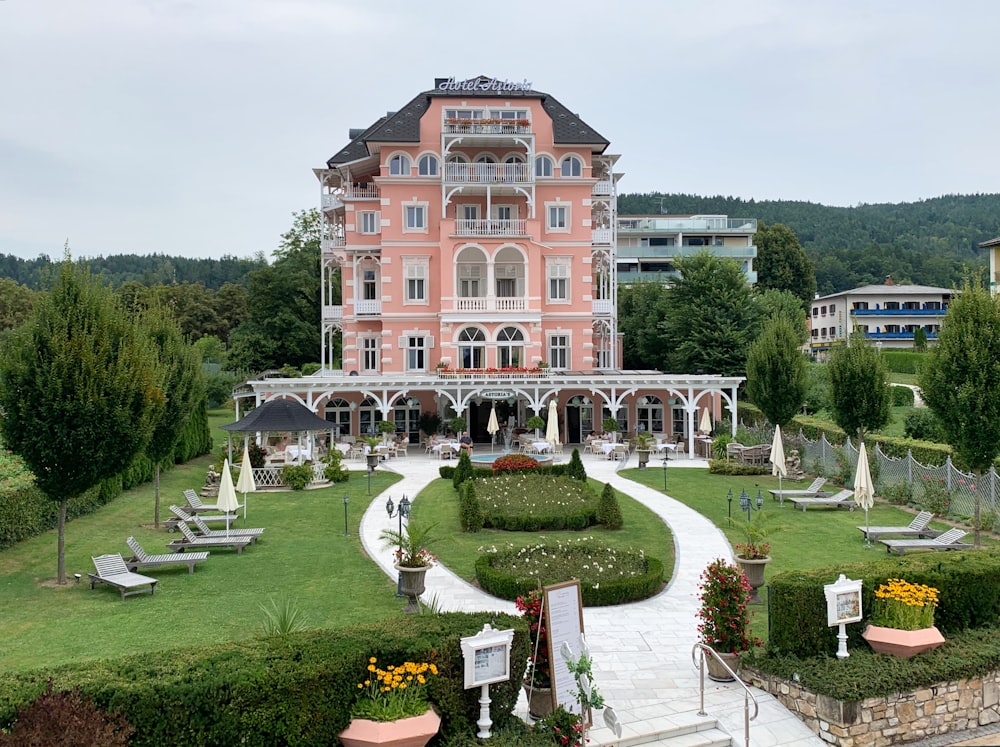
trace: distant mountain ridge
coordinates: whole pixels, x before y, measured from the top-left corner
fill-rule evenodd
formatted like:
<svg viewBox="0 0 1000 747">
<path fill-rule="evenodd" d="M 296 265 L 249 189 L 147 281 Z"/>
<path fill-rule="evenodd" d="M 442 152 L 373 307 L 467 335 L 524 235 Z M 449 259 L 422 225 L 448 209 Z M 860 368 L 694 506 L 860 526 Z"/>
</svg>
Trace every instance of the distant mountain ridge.
<svg viewBox="0 0 1000 747">
<path fill-rule="evenodd" d="M 851 207 L 831 207 L 809 202 L 784 200 L 749 200 L 722 196 L 706 197 L 684 194 L 645 193 L 619 195 L 618 214 L 723 214 L 732 217 L 756 218 L 768 224 L 782 223 L 793 229 L 815 266 L 818 290 L 821 295 L 847 290 L 860 285 L 884 282 L 889 274 L 895 281 L 949 287 L 958 284 L 966 270 L 983 273 L 987 264 L 986 253 L 977 247 L 978 243 L 1000 236 L 1000 194 L 948 195 L 910 203 L 888 204 L 862 204 Z"/>
</svg>

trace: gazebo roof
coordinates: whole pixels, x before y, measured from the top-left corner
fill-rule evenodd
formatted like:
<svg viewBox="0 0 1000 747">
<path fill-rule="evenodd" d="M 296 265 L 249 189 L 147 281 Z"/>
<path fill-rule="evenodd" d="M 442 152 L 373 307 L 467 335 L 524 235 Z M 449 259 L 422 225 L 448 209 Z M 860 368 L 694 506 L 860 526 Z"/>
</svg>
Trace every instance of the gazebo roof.
<svg viewBox="0 0 1000 747">
<path fill-rule="evenodd" d="M 300 402 L 290 399 L 275 399 L 263 403 L 237 422 L 221 426 L 224 430 L 238 432 L 248 432 L 265 431 L 270 432 L 285 431 L 290 432 L 313 431 L 324 431 L 332 429 L 336 425 L 321 418 Z"/>
</svg>

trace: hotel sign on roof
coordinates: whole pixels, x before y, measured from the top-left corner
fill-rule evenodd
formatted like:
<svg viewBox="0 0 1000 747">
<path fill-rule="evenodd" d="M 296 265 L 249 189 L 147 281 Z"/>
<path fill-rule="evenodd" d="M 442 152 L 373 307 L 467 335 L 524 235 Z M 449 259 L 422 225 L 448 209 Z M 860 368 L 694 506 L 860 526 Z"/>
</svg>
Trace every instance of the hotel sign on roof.
<svg viewBox="0 0 1000 747">
<path fill-rule="evenodd" d="M 482 77 L 463 81 L 459 81 L 452 77 L 439 82 L 437 86 L 438 90 L 446 92 L 479 92 L 494 91 L 499 92 L 532 91 L 532 83 L 525 79 L 520 82 Z"/>
</svg>

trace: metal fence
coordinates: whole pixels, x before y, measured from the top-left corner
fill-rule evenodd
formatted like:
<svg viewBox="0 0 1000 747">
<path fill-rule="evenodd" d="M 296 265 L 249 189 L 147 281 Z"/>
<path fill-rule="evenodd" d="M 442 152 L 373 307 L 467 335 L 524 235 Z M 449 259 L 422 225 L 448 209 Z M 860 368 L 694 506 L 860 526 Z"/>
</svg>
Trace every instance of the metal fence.
<svg viewBox="0 0 1000 747">
<path fill-rule="evenodd" d="M 877 442 L 869 452 L 869 461 L 877 493 L 892 492 L 904 496 L 941 516 L 972 523 L 975 499 L 980 498 L 980 529 L 1000 530 L 1000 478 L 993 467 L 980 477 L 958 470 L 948 457 L 943 465 L 929 466 L 920 464 L 909 451 L 906 457 L 898 458 L 885 455 Z M 849 487 L 853 482 L 859 452 L 849 437 L 843 445 L 831 444 L 824 435 L 813 442 L 800 433 L 783 433 L 786 455 L 792 449 L 798 449 L 803 470 L 836 479 Z M 769 443 L 773 436 L 773 429 L 768 426 L 740 425 L 740 431 L 759 443 Z"/>
</svg>

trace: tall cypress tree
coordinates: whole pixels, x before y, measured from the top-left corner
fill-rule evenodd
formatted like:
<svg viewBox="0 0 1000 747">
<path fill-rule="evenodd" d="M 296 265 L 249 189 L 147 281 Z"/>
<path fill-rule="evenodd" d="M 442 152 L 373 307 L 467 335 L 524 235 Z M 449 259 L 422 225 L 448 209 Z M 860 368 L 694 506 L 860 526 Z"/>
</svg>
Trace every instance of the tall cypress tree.
<svg viewBox="0 0 1000 747">
<path fill-rule="evenodd" d="M 749 347 L 747 359 L 747 396 L 752 403 L 758 406 L 771 423 L 784 427 L 800 409 L 805 398 L 807 384 L 806 373 L 806 360 L 799 348 L 799 335 L 787 317 L 779 315 L 768 319 L 761 334 Z"/>
</svg>

